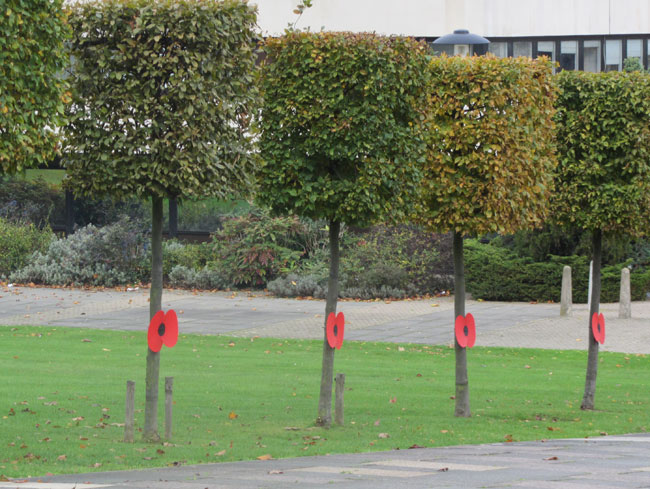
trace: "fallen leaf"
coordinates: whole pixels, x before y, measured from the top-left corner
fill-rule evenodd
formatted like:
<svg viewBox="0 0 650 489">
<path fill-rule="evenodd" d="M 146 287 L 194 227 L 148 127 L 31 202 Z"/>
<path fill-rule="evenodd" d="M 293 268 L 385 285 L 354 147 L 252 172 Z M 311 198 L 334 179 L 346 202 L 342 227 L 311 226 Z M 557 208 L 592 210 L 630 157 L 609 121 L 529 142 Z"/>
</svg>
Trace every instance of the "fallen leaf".
<svg viewBox="0 0 650 489">
<path fill-rule="evenodd" d="M 233 411 L 231 411 L 228 416 L 229 418 L 229 419 L 233 420 L 237 418 L 238 418 L 238 414 L 237 414 Z"/>
<path fill-rule="evenodd" d="M 381 439 L 386 439 L 390 438 L 390 435 L 387 433 L 379 433 L 378 436 Z"/>
<path fill-rule="evenodd" d="M 441 433 L 448 433 L 448 430 L 440 430 Z"/>
<path fill-rule="evenodd" d="M 288 431 L 298 431 L 301 429 L 297 427 L 285 427 L 284 429 Z"/>
<path fill-rule="evenodd" d="M 223 456 L 226 452 L 225 448 L 224 450 L 222 450 L 214 454 L 216 456 Z"/>
<path fill-rule="evenodd" d="M 82 339 L 81 342 L 89 343 L 93 341 L 92 340 L 85 338 L 86 339 Z"/>
<path fill-rule="evenodd" d="M 409 445 L 408 449 L 416 449 L 425 448 L 424 446 L 420 446 L 416 444 L 414 444 L 410 446 Z"/>
<path fill-rule="evenodd" d="M 558 457 L 557 456 L 554 456 L 550 457 L 544 458 L 544 460 L 558 460 Z"/>
<path fill-rule="evenodd" d="M 450 469 L 448 467 L 444 467 L 440 469 L 437 470 L 440 472 L 446 472 Z"/>
<path fill-rule="evenodd" d="M 102 465 L 103 464 L 98 462 L 92 465 L 94 466 L 91 467 L 98 468 L 102 466 Z"/>
<path fill-rule="evenodd" d="M 270 454 L 266 454 L 257 457 L 258 460 L 271 460 L 273 458 Z"/>
<path fill-rule="evenodd" d="M 513 442 L 513 436 L 512 434 L 508 434 L 504 436 L 505 441 L 509 443 L 512 442 Z"/>
<path fill-rule="evenodd" d="M 390 399 L 389 402 L 392 403 L 396 403 L 396 397 L 394 397 Z"/>
<path fill-rule="evenodd" d="M 378 426 L 380 425 L 380 421 L 379 419 L 374 422 L 374 426 Z"/>
<path fill-rule="evenodd" d="M 561 431 L 560 428 L 557 428 L 552 426 L 548 426 L 547 429 L 549 431 Z"/>
<path fill-rule="evenodd" d="M 63 461 L 67 460 L 67 456 L 65 455 L 61 455 L 57 457 L 57 460 L 62 461 Z"/>
<path fill-rule="evenodd" d="M 156 452 L 157 454 L 161 455 L 165 454 L 165 451 L 161 449 L 157 449 Z"/>
<path fill-rule="evenodd" d="M 273 475 L 279 474 L 283 474 L 285 472 L 278 470 L 272 470 L 268 472 L 268 474 Z"/>
</svg>

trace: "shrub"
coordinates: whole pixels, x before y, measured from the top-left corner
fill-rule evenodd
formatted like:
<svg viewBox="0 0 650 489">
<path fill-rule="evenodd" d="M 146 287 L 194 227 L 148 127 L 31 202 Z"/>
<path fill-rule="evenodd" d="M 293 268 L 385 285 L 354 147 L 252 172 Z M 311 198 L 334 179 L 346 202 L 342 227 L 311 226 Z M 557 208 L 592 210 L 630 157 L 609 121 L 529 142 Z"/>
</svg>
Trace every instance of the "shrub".
<svg viewBox="0 0 650 489">
<path fill-rule="evenodd" d="M 308 297 L 325 298 L 327 290 L 327 278 L 319 277 L 312 275 L 298 275 L 293 272 L 284 277 L 281 277 L 269 282 L 267 285 L 268 290 L 275 295 L 283 297 Z"/>
<path fill-rule="evenodd" d="M 300 258 L 307 253 L 310 228 L 296 217 L 279 217 L 271 218 L 265 211 L 257 211 L 248 215 L 226 219 L 223 224 L 223 229 L 214 234 L 210 252 L 212 259 L 208 264 L 210 268 L 224 270 L 229 282 L 237 287 L 246 286 L 261 287 L 282 273 L 286 273 L 295 268 Z"/>
<path fill-rule="evenodd" d="M 82 228 L 69 237 L 52 241 L 46 252 L 36 252 L 31 258 L 29 264 L 11 275 L 12 280 L 18 282 L 31 282 L 52 285 L 77 285 L 112 286 L 139 282 L 146 278 L 150 267 L 150 254 L 146 242 L 147 235 L 142 232 L 143 223 L 124 218 L 116 223 L 100 228 L 90 225 Z"/>
<path fill-rule="evenodd" d="M 0 218 L 0 278 L 8 276 L 12 272 L 26 265 L 28 259 L 35 252 L 46 250 L 53 239 L 54 235 L 48 227 L 40 229 L 32 223 L 18 223 Z"/>
<path fill-rule="evenodd" d="M 425 232 L 422 228 L 410 225 L 375 226 L 366 230 L 358 230 L 344 239 L 341 255 L 342 284 L 342 288 L 379 289 L 384 286 L 394 289 L 404 289 L 412 293 L 425 294 L 449 289 L 453 282 L 453 263 L 451 257 L 451 243 L 450 236 Z"/>
<path fill-rule="evenodd" d="M 0 217 L 14 222 L 25 223 L 32 223 L 40 227 L 55 224 L 54 220 L 61 216 L 59 221 L 63 221 L 65 201 L 63 194 L 53 186 L 48 184 L 42 179 L 30 181 L 14 178 L 5 178 L 0 181 Z"/>
<path fill-rule="evenodd" d="M 164 276 L 169 276 L 173 268 L 180 266 L 190 269 L 197 270 L 202 269 L 211 258 L 210 253 L 210 243 L 186 243 L 173 239 L 163 241 L 163 272 Z"/>
<path fill-rule="evenodd" d="M 589 271 L 589 258 L 582 256 L 569 256 L 565 257 L 551 256 L 544 262 L 534 262 L 531 258 L 521 257 L 506 249 L 491 245 L 483 245 L 475 240 L 466 240 L 466 264 L 467 288 L 475 299 L 510 301 L 559 301 L 561 293 L 562 270 L 565 265 L 572 266 L 572 295 L 575 302 L 587 302 Z M 619 300 L 621 269 L 632 262 L 603 267 L 601 298 L 602 302 L 615 302 Z M 633 300 L 643 300 L 650 287 L 650 272 L 640 268 L 633 271 L 631 275 L 631 285 Z"/>
<path fill-rule="evenodd" d="M 180 265 L 174 266 L 169 274 L 169 282 L 172 287 L 187 288 L 192 289 L 196 288 L 201 289 L 224 289 L 229 287 L 227 280 L 221 272 L 205 267 L 203 269 L 197 270 Z"/>
</svg>

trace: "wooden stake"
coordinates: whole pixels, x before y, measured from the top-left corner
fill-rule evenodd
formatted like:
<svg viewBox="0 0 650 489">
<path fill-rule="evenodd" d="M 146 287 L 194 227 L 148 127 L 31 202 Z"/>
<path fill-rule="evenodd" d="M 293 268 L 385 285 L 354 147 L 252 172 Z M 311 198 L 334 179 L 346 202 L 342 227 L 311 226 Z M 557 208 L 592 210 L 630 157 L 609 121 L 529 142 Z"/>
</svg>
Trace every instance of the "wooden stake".
<svg viewBox="0 0 650 489">
<path fill-rule="evenodd" d="M 173 395 L 173 377 L 165 377 L 165 438 L 170 441 L 172 434 L 172 417 Z"/>
<path fill-rule="evenodd" d="M 134 410 L 135 388 L 135 381 L 127 381 L 126 390 L 125 415 L 125 424 L 124 443 L 132 443 L 134 440 Z"/>
<path fill-rule="evenodd" d="M 340 373 L 335 376 L 335 423 L 339 425 L 344 425 L 344 394 L 345 374 Z"/>
</svg>

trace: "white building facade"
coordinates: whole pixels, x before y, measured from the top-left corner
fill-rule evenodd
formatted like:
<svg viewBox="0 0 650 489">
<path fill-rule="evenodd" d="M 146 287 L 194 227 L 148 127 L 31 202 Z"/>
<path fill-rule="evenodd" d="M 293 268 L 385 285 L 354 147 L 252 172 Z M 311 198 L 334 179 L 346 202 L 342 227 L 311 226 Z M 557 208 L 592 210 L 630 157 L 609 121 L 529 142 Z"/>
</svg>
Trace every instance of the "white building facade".
<svg viewBox="0 0 650 489">
<path fill-rule="evenodd" d="M 313 6 L 305 10 L 300 18 L 293 12 L 299 0 L 251 0 L 259 9 L 258 22 L 262 36 L 279 35 L 289 25 L 312 30 L 371 32 L 387 35 L 404 35 L 432 41 L 457 29 L 466 29 L 491 41 L 489 50 L 498 56 L 547 56 L 559 63 L 562 69 L 577 69 L 594 72 L 621 70 L 625 58 L 638 58 L 647 69 L 650 61 L 650 0 L 313 0 Z"/>
</svg>

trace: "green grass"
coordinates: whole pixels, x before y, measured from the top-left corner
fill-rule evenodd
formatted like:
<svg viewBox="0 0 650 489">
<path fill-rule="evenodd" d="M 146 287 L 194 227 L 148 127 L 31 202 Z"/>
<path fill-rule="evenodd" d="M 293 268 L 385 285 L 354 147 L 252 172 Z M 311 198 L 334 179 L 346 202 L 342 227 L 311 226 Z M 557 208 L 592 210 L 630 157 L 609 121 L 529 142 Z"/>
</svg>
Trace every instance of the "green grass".
<svg viewBox="0 0 650 489">
<path fill-rule="evenodd" d="M 65 170 L 59 169 L 26 169 L 24 175 L 24 179 L 28 181 L 32 181 L 40 179 L 44 180 L 46 183 L 55 185 L 60 186 L 65 175 Z"/>
<path fill-rule="evenodd" d="M 646 431 L 650 425 L 649 356 L 601 353 L 595 411 L 583 412 L 579 408 L 584 381 L 586 352 L 474 347 L 468 356 L 473 418 L 461 419 L 453 417 L 453 350 L 446 347 L 349 342 L 336 354 L 335 371 L 346 373 L 345 427 L 315 428 L 322 341 L 226 338 L 215 336 L 182 335 L 175 349 L 162 349 L 159 424 L 163 432 L 163 377 L 174 376 L 174 436 L 170 442 L 154 445 L 141 443 L 123 444 L 125 380 L 136 380 L 136 428 L 143 426 L 144 382 L 146 347 L 145 331 L 137 333 L 45 327 L 0 327 L 0 474 L 10 477 L 164 466 L 180 462 L 184 464 L 252 459 L 269 454 L 275 458 L 332 453 L 359 452 L 400 448 L 571 437 Z"/>
</svg>

